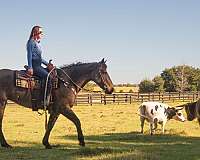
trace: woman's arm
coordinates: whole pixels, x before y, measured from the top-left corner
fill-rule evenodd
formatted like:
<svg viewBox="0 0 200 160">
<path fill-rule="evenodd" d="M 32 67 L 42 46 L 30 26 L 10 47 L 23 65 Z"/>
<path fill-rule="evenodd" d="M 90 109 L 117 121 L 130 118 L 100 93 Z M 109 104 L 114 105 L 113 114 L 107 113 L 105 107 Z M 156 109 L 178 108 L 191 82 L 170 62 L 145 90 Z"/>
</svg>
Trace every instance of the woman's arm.
<svg viewBox="0 0 200 160">
<path fill-rule="evenodd" d="M 32 45 L 33 45 L 30 40 L 29 42 L 28 40 L 27 45 L 27 53 L 28 67 L 30 69 L 32 69 Z"/>
<path fill-rule="evenodd" d="M 42 65 L 43 64 L 47 66 L 48 64 L 48 62 L 42 58 L 41 57 L 42 61 Z"/>
</svg>

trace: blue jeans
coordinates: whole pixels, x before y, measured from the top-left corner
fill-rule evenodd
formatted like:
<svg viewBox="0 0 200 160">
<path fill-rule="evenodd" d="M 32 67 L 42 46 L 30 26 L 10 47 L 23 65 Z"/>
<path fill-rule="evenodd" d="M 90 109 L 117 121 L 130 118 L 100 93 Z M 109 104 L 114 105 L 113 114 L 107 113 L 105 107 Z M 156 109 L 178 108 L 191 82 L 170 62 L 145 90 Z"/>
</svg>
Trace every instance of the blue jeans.
<svg viewBox="0 0 200 160">
<path fill-rule="evenodd" d="M 48 71 L 44 68 L 41 66 L 33 66 L 33 73 L 34 75 L 40 77 L 38 78 L 45 79 L 46 80 L 48 73 Z"/>
<path fill-rule="evenodd" d="M 45 85 L 46 83 L 48 72 L 48 71 L 40 65 L 38 66 L 33 66 L 33 75 L 38 76 L 40 79 L 45 80 Z M 52 86 L 52 79 L 50 75 L 48 79 L 47 89 L 46 96 L 49 96 L 51 92 Z"/>
</svg>

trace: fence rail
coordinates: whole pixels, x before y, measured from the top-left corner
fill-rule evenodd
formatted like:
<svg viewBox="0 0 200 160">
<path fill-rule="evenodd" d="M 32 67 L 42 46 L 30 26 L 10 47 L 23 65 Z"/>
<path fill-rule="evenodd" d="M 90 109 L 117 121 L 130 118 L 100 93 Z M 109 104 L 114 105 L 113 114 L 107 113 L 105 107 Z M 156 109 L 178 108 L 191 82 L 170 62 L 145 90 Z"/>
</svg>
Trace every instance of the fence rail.
<svg viewBox="0 0 200 160">
<path fill-rule="evenodd" d="M 164 102 L 171 101 L 181 101 L 185 102 L 190 101 L 194 101 L 200 98 L 200 92 L 169 92 L 149 93 L 143 93 L 135 92 L 133 93 L 114 93 L 110 95 L 101 93 L 82 93 L 78 94 L 78 95 L 75 102 L 76 105 L 85 105 L 102 104 L 106 105 L 107 104 L 130 104 L 134 102 L 156 101 Z M 10 101 L 9 101 L 8 103 L 14 103 Z"/>
<path fill-rule="evenodd" d="M 185 102 L 190 101 L 194 101 L 200 98 L 200 92 L 170 92 L 150 93 L 145 93 L 147 94 L 135 92 L 133 93 L 114 93 L 110 95 L 99 93 L 85 93 L 79 94 L 76 100 L 76 104 L 79 105 L 87 104 L 91 105 L 96 104 L 130 104 L 134 102 L 156 101 L 164 102 L 171 101 L 181 101 Z"/>
</svg>

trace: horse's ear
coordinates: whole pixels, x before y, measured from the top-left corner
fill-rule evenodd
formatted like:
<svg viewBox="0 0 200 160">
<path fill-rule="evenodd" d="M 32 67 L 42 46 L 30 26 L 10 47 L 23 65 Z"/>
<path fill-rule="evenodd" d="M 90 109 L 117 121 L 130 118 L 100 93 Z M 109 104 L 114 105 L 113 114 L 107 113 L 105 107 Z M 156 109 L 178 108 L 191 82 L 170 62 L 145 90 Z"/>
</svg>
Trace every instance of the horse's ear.
<svg viewBox="0 0 200 160">
<path fill-rule="evenodd" d="M 107 60 L 103 60 L 105 59 L 103 58 L 100 63 L 106 63 Z"/>
</svg>

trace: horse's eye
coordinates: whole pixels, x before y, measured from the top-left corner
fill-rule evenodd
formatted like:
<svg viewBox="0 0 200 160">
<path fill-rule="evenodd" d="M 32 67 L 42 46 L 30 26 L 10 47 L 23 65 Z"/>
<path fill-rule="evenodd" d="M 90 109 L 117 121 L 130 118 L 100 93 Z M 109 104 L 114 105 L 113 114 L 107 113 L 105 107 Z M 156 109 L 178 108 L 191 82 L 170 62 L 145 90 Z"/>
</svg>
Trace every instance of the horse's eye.
<svg viewBox="0 0 200 160">
<path fill-rule="evenodd" d="M 179 113 L 178 112 L 178 116 L 181 116 L 183 114 Z"/>
</svg>

